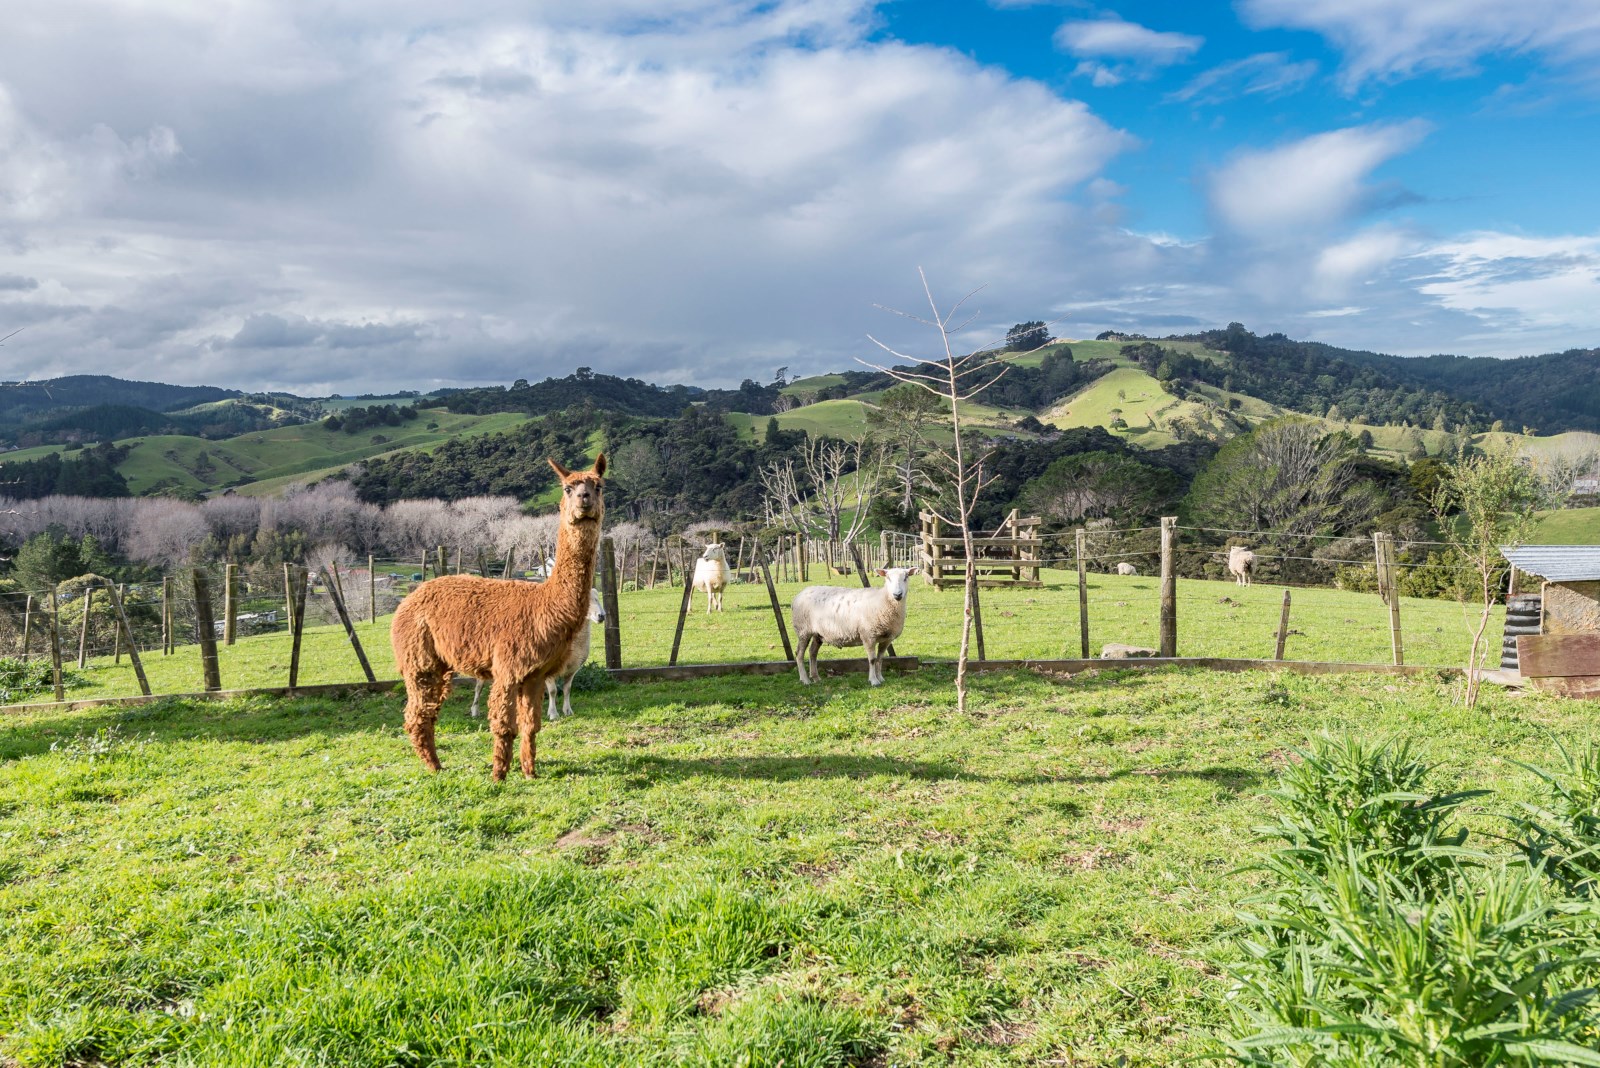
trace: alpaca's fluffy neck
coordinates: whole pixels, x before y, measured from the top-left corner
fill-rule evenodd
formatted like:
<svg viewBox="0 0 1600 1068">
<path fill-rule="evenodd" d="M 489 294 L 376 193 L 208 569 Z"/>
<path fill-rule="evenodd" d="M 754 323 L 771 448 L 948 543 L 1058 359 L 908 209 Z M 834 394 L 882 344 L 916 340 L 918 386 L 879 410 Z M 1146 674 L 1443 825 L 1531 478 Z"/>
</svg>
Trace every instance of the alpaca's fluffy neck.
<svg viewBox="0 0 1600 1068">
<path fill-rule="evenodd" d="M 575 626 L 587 618 L 601 525 L 598 520 L 592 523 L 574 523 L 564 515 L 559 529 L 553 567 L 546 584 L 553 596 L 553 604 L 563 617 L 570 616 Z"/>
</svg>

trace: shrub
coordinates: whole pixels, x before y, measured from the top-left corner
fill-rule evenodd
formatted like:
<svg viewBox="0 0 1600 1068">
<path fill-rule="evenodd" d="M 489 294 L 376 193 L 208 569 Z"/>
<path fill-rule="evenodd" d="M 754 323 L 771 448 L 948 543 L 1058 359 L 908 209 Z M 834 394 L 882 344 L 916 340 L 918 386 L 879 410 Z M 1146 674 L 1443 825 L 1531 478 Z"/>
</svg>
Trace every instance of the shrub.
<svg viewBox="0 0 1600 1068">
<path fill-rule="evenodd" d="M 52 669 L 49 659 L 37 659 L 26 661 L 13 657 L 0 657 L 0 704 L 18 703 L 34 697 L 53 693 Z M 76 673 L 63 669 L 63 684 L 67 687 L 78 685 L 80 680 Z"/>
<path fill-rule="evenodd" d="M 1557 743 L 1564 766 L 1554 771 L 1528 767 L 1545 782 L 1545 796 L 1539 804 L 1523 804 L 1524 815 L 1518 822 L 1523 833 L 1522 848 L 1527 858 L 1570 894 L 1600 899 L 1600 745 L 1593 744 L 1576 758 Z"/>
</svg>

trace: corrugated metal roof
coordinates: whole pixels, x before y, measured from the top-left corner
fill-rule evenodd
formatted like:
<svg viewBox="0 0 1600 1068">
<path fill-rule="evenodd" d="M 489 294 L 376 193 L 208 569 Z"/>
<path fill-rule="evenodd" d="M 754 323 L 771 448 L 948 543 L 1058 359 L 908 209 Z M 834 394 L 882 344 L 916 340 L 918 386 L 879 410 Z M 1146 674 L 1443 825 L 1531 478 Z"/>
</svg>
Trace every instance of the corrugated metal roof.
<svg viewBox="0 0 1600 1068">
<path fill-rule="evenodd" d="M 1524 546 L 1513 549 L 1502 547 L 1501 553 L 1520 570 L 1552 582 L 1585 581 L 1600 580 L 1600 545 L 1544 545 L 1540 546 Z"/>
</svg>

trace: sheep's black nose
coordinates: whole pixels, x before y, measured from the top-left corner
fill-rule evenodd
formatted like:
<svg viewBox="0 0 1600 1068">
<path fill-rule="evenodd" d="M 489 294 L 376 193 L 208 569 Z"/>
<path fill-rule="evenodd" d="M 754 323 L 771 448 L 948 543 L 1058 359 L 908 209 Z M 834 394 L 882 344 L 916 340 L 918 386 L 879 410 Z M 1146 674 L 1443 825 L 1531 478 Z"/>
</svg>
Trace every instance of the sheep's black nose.
<svg viewBox="0 0 1600 1068">
<path fill-rule="evenodd" d="M 894 599 L 898 601 L 903 600 L 904 594 L 902 593 L 894 593 Z"/>
</svg>

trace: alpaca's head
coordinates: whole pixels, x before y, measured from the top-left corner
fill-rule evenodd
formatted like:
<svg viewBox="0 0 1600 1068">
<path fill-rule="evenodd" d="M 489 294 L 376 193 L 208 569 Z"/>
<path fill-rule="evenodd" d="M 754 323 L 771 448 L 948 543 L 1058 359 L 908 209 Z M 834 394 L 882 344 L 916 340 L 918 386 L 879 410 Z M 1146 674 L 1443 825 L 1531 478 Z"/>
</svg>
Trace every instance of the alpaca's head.
<svg viewBox="0 0 1600 1068">
<path fill-rule="evenodd" d="M 606 458 L 603 453 L 598 455 L 593 468 L 586 472 L 575 472 L 567 470 L 553 459 L 547 460 L 562 482 L 562 494 L 560 512 L 563 524 L 600 524 L 604 511 L 603 492 Z"/>
<path fill-rule="evenodd" d="M 726 559 L 725 547 L 720 544 L 711 544 L 706 547 L 702 554 L 702 559 L 710 561 L 716 561 L 725 563 Z"/>
</svg>

